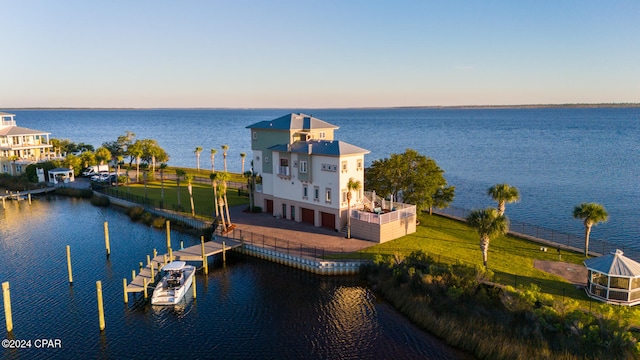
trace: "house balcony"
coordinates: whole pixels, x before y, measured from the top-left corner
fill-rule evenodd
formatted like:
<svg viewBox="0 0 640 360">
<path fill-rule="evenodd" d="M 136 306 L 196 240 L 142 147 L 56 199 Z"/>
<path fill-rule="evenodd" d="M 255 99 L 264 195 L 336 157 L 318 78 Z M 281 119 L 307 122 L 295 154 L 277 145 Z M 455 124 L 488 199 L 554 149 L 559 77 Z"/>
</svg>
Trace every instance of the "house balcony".
<svg viewBox="0 0 640 360">
<path fill-rule="evenodd" d="M 407 235 L 416 231 L 416 206 L 379 198 L 373 192 L 365 192 L 364 197 L 355 203 L 355 209 L 350 210 L 351 224 L 351 232 L 352 236 L 380 243 L 392 240 Z"/>
<path fill-rule="evenodd" d="M 278 169 L 278 174 L 277 172 L 278 177 L 285 179 L 289 179 L 291 178 L 290 169 L 288 166 L 279 166 Z"/>
</svg>

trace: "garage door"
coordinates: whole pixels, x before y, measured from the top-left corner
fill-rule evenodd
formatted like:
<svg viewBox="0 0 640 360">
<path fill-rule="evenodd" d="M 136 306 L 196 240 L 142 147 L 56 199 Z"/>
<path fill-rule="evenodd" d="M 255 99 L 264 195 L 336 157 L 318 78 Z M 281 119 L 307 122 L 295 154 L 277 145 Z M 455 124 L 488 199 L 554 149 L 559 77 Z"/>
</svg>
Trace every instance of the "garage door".
<svg viewBox="0 0 640 360">
<path fill-rule="evenodd" d="M 302 222 L 307 223 L 313 225 L 315 225 L 314 216 L 314 210 L 311 209 L 301 208 Z"/>
<path fill-rule="evenodd" d="M 326 212 L 321 212 L 322 223 L 322 227 L 330 229 L 335 229 L 335 214 L 325 213 Z"/>
</svg>

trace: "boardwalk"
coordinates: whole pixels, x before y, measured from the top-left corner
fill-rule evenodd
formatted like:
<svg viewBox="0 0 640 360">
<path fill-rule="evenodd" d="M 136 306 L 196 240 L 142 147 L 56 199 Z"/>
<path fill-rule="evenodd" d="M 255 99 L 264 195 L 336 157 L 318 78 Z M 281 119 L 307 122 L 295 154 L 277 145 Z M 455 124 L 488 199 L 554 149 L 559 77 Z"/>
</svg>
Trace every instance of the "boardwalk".
<svg viewBox="0 0 640 360">
<path fill-rule="evenodd" d="M 144 267 L 126 287 L 126 293 L 136 293 L 144 291 L 144 284 L 146 280 L 147 287 L 154 282 L 151 275 L 151 265 L 153 265 L 154 275 L 158 274 L 158 269 L 165 265 L 165 257 L 169 262 L 169 254 L 162 254 L 151 259 L 151 263 Z M 205 258 L 218 254 L 223 252 L 222 241 L 226 242 L 224 250 L 230 250 L 241 246 L 241 243 L 228 238 L 219 238 L 215 241 L 209 241 L 204 243 L 204 248 Z M 190 261 L 196 261 L 203 262 L 202 251 L 202 244 L 198 244 L 178 251 L 172 251 L 173 260 Z"/>
</svg>

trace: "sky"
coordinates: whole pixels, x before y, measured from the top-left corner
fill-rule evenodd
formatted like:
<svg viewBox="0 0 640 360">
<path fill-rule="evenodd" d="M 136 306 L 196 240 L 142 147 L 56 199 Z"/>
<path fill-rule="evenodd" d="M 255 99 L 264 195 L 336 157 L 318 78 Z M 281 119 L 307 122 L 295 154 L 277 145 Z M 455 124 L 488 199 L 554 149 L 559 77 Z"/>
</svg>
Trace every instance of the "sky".
<svg viewBox="0 0 640 360">
<path fill-rule="evenodd" d="M 32 107 L 231 108 L 321 108 L 592 103 L 640 103 L 640 1 L 543 0 L 471 1 L 284 0 L 176 1 L 0 0 L 0 109 Z"/>
</svg>

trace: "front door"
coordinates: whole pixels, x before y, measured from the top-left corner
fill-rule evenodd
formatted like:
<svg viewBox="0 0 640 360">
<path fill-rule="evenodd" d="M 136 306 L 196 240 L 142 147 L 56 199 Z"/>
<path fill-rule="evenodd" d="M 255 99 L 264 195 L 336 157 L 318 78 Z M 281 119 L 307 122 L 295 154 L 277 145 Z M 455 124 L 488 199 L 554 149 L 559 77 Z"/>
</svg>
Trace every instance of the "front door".
<svg viewBox="0 0 640 360">
<path fill-rule="evenodd" d="M 270 214 L 273 214 L 273 200 L 265 199 L 265 202 L 266 212 Z"/>
</svg>

